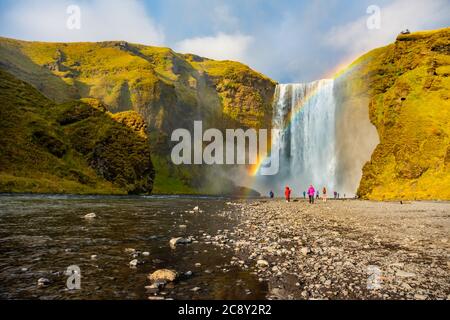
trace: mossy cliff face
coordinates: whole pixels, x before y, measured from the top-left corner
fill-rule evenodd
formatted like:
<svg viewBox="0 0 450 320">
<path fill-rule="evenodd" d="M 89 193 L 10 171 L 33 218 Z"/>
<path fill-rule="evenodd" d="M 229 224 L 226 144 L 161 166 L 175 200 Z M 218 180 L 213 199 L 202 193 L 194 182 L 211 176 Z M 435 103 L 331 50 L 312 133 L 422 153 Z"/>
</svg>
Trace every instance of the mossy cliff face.
<svg viewBox="0 0 450 320">
<path fill-rule="evenodd" d="M 77 101 L 58 105 L 46 98 L 34 88 L 0 69 L 0 146 L 0 192 L 66 193 L 87 194 L 111 194 L 150 193 L 153 187 L 154 171 L 150 156 L 150 149 L 147 137 L 142 134 L 142 119 L 136 114 L 128 112 L 112 116 L 106 112 L 101 103 L 88 103 Z"/>
<path fill-rule="evenodd" d="M 373 51 L 362 57 L 351 66 L 347 74 L 343 75 L 346 98 L 367 98 L 369 105 L 369 115 L 378 132 L 380 142 L 373 153 L 370 161 L 364 166 L 362 178 L 358 193 L 361 197 L 371 199 L 450 199 L 450 165 L 449 161 L 450 139 L 450 78 L 450 28 L 440 30 L 400 35 L 394 44 Z"/>
<path fill-rule="evenodd" d="M 31 84 L 49 98 L 58 103 L 81 99 L 101 102 L 107 110 L 114 114 L 132 110 L 141 115 L 145 122 L 157 173 L 155 192 L 162 193 L 195 193 L 203 186 L 201 181 L 205 168 L 176 166 L 171 165 L 169 155 L 173 144 L 170 140 L 173 130 L 180 128 L 193 129 L 194 120 L 202 120 L 205 128 L 270 128 L 272 113 L 272 98 L 276 83 L 239 62 L 225 61 L 215 61 L 192 55 L 178 54 L 167 48 L 152 47 L 122 42 L 80 43 L 51 43 L 29 42 L 0 38 L 0 67 L 14 75 L 18 78 Z"/>
<path fill-rule="evenodd" d="M 96 98 L 108 106 L 109 111 L 114 113 L 123 111 L 134 110 L 143 116 L 147 123 L 150 131 L 158 132 L 164 140 L 176 128 L 191 128 L 193 120 L 203 120 L 207 124 L 221 128 L 225 126 L 262 128 L 270 124 L 272 98 L 275 86 L 274 82 L 266 77 L 237 62 L 225 61 L 219 62 L 191 55 L 178 54 L 167 48 L 152 47 L 120 42 L 84 43 L 51 43 L 29 42 L 0 38 L 0 66 L 22 80 L 31 84 L 51 99 L 59 103 L 81 98 Z"/>
</svg>

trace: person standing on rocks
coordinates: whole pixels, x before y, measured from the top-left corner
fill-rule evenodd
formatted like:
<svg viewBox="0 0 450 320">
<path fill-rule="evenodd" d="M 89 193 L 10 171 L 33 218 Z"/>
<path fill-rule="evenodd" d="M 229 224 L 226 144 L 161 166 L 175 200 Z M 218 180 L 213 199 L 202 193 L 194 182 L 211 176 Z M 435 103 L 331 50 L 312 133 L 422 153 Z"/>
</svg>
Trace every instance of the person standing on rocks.
<svg viewBox="0 0 450 320">
<path fill-rule="evenodd" d="M 287 186 L 286 186 L 285 190 L 285 194 L 286 202 L 290 202 L 290 199 L 292 190 Z"/>
<path fill-rule="evenodd" d="M 310 204 L 314 204 L 315 190 L 313 186 L 311 184 L 308 190 L 309 200 L 309 202 Z"/>
<path fill-rule="evenodd" d="M 270 191 L 269 194 L 270 199 L 273 199 L 274 197 L 274 192 L 272 191 Z"/>
<path fill-rule="evenodd" d="M 303 198 L 306 199 L 306 191 L 303 191 Z"/>
<path fill-rule="evenodd" d="M 323 198 L 322 198 L 324 203 L 328 202 L 327 201 L 327 191 L 326 187 L 323 187 L 322 194 L 323 192 Z"/>
</svg>

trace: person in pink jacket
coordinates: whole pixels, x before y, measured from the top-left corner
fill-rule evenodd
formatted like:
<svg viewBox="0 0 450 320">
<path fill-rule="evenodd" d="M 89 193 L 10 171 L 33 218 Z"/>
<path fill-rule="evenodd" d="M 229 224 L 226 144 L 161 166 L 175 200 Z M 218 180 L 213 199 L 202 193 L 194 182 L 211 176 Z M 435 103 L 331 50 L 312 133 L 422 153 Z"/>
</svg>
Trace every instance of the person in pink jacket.
<svg viewBox="0 0 450 320">
<path fill-rule="evenodd" d="M 308 190 L 309 200 L 309 202 L 310 204 L 314 204 L 315 190 L 313 186 L 311 184 Z"/>
</svg>

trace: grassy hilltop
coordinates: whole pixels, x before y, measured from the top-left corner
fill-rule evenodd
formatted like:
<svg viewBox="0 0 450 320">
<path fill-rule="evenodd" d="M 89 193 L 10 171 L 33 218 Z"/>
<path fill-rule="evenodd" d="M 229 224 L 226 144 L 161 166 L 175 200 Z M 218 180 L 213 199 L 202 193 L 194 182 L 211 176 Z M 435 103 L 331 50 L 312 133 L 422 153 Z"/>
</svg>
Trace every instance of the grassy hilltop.
<svg viewBox="0 0 450 320">
<path fill-rule="evenodd" d="M 57 102 L 64 102 L 81 98 L 96 98 L 106 104 L 111 112 L 134 110 L 144 115 L 151 129 L 167 131 L 182 124 L 189 125 L 190 121 L 199 117 L 222 126 L 236 124 L 247 127 L 264 127 L 271 119 L 270 111 L 275 82 L 240 63 L 231 61 L 215 61 L 193 55 L 178 54 L 168 48 L 153 47 L 121 42 L 79 43 L 51 43 L 29 42 L 0 38 L 0 66 L 22 80 L 31 84 L 48 97 Z"/>
</svg>

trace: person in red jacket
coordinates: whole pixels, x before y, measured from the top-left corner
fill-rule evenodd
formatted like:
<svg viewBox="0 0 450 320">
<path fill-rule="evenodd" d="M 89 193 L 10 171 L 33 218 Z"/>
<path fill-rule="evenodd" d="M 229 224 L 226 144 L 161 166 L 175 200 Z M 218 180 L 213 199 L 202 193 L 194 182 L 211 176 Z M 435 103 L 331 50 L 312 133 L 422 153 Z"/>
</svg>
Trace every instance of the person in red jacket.
<svg viewBox="0 0 450 320">
<path fill-rule="evenodd" d="M 290 199 L 292 190 L 287 186 L 286 185 L 285 192 L 285 197 L 287 202 L 290 202 Z"/>
</svg>

